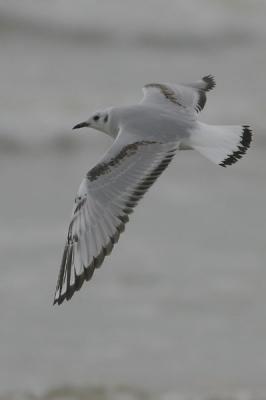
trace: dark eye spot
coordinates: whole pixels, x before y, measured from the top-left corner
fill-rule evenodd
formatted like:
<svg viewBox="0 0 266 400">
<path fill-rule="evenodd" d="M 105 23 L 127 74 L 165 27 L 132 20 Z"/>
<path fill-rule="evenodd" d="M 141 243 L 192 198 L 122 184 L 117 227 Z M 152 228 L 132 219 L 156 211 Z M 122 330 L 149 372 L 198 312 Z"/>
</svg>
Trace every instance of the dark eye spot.
<svg viewBox="0 0 266 400">
<path fill-rule="evenodd" d="M 100 117 L 99 115 L 95 115 L 93 118 L 94 121 L 98 121 Z"/>
<path fill-rule="evenodd" d="M 106 114 L 104 118 L 104 122 L 105 124 L 108 120 L 108 114 Z"/>
</svg>

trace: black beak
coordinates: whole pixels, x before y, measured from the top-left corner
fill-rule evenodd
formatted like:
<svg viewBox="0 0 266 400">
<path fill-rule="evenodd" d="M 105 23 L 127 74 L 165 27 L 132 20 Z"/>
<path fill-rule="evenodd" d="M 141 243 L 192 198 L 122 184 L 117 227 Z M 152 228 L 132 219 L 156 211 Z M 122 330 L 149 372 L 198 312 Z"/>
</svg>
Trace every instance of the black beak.
<svg viewBox="0 0 266 400">
<path fill-rule="evenodd" d="M 80 123 L 74 126 L 72 129 L 77 129 L 85 127 L 89 127 L 89 123 L 87 122 L 83 122 L 81 123 Z"/>
</svg>

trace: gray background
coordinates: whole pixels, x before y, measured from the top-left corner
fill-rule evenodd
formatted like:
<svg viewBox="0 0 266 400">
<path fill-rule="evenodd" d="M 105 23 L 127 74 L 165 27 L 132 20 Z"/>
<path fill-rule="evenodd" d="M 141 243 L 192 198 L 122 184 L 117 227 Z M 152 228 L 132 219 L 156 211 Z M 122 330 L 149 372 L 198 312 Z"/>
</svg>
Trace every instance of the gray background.
<svg viewBox="0 0 266 400">
<path fill-rule="evenodd" d="M 49 390 L 67 385 L 63 397 L 79 398 L 81 386 L 85 398 L 143 398 L 139 388 L 153 398 L 174 399 L 189 395 L 196 399 L 214 394 L 219 398 L 228 395 L 243 400 L 266 396 L 266 362 L 265 171 L 265 88 L 266 46 L 265 1 L 188 0 L 184 1 L 130 0 L 0 0 L 1 97 L 0 142 L 1 221 L 0 228 L 1 273 L 0 291 L 0 397 L 9 392 L 17 392 L 20 399 L 24 391 L 50 397 L 63 395 Z M 51 306 L 73 199 L 82 177 L 112 143 L 108 137 L 91 130 L 75 133 L 71 131 L 73 125 L 85 119 L 98 107 L 138 102 L 141 97 L 141 86 L 152 81 L 192 81 L 210 73 L 216 75 L 217 87 L 209 94 L 207 106 L 200 117 L 202 121 L 217 124 L 249 123 L 256 131 L 253 146 L 244 159 L 228 169 L 220 168 L 193 152 L 181 152 L 138 207 L 114 251 L 94 277 L 70 302 L 59 307 Z M 99 390 L 90 394 L 96 384 Z"/>
</svg>

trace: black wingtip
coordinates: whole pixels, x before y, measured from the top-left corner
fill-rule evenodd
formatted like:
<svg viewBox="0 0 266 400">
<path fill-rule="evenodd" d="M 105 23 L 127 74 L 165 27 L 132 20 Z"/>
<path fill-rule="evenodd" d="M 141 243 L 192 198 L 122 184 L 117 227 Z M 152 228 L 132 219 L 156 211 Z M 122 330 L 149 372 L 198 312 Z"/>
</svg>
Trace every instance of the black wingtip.
<svg viewBox="0 0 266 400">
<path fill-rule="evenodd" d="M 68 301 L 73 297 L 74 293 L 80 289 L 83 283 L 86 278 L 86 269 L 84 269 L 84 273 L 83 274 L 79 276 L 75 275 L 75 281 L 74 285 L 69 285 L 67 290 L 64 294 L 60 293 L 59 296 L 54 298 L 53 305 L 58 304 L 56 305 L 61 305 L 65 300 Z M 90 277 L 92 276 L 94 270 L 93 268 L 91 276 Z"/>
<path fill-rule="evenodd" d="M 207 75 L 206 77 L 205 75 L 202 79 L 206 84 L 206 88 L 204 90 L 208 92 L 209 91 L 213 89 L 216 85 L 215 79 L 213 75 Z"/>
<path fill-rule="evenodd" d="M 64 300 L 66 299 L 66 296 L 64 295 L 60 295 L 58 298 L 54 298 L 53 305 L 53 306 L 57 305 L 61 305 Z"/>
<path fill-rule="evenodd" d="M 242 157 L 250 146 L 252 139 L 253 132 L 252 131 L 249 125 L 243 125 L 242 128 L 242 132 L 241 139 L 238 145 L 238 150 L 234 151 L 233 153 L 228 155 L 225 160 L 222 161 L 219 165 L 223 167 L 226 167 L 233 164 L 242 158 Z"/>
<path fill-rule="evenodd" d="M 56 299 L 54 299 L 53 303 L 53 307 L 55 305 L 59 305 L 58 306 L 62 304 L 65 300 L 67 301 L 71 299 L 74 294 L 74 292 L 79 289 L 77 289 L 70 287 L 72 288 L 68 289 L 68 292 L 62 295 L 61 295 Z"/>
</svg>

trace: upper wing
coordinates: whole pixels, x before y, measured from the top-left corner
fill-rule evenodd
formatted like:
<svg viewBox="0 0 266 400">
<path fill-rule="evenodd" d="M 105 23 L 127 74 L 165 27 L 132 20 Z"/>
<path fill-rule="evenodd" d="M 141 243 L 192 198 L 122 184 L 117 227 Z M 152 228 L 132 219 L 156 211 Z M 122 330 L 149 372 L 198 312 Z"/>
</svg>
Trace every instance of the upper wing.
<svg viewBox="0 0 266 400">
<path fill-rule="evenodd" d="M 129 220 L 128 216 L 141 198 L 167 166 L 175 154 L 177 143 L 160 143 L 153 141 L 146 141 L 126 140 L 127 134 L 122 132 L 118 137 L 101 161 L 89 171 L 82 182 L 76 197 L 61 265 L 55 294 L 54 303 L 61 304 L 65 299 L 69 300 L 73 295 L 75 291 L 79 290 L 85 280 L 89 280 L 92 276 L 95 268 L 100 267 L 106 255 L 110 254 L 114 245 L 118 240 L 121 232 L 123 232 L 125 223 Z"/>
<path fill-rule="evenodd" d="M 141 103 L 154 104 L 180 111 L 191 113 L 200 112 L 204 108 L 206 101 L 206 92 L 212 90 L 215 86 L 214 78 L 210 75 L 209 75 L 196 82 L 189 84 L 167 84 L 153 83 L 145 85 L 143 89 L 144 93 L 144 96 Z"/>
</svg>

